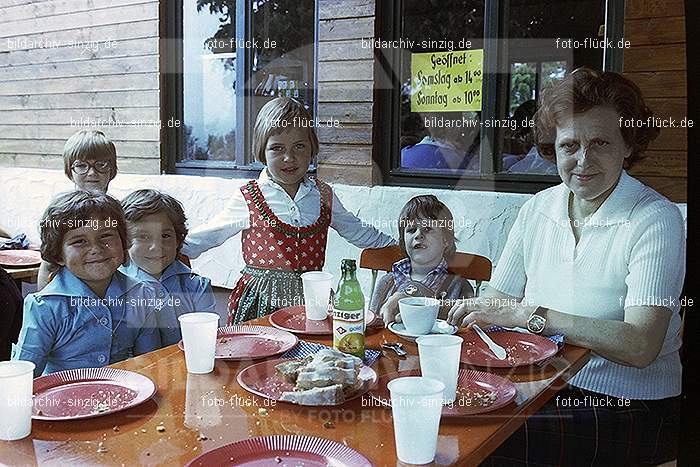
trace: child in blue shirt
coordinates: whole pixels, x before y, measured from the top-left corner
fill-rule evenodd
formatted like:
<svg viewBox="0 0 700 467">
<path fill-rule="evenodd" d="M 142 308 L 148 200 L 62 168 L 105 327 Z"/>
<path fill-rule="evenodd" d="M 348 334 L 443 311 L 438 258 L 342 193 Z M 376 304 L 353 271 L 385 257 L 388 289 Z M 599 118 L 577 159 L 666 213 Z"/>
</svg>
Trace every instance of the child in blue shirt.
<svg viewBox="0 0 700 467">
<path fill-rule="evenodd" d="M 99 367 L 160 348 L 160 341 L 153 305 L 156 301 L 155 291 L 146 284 L 133 280 L 117 270 L 124 261 L 126 245 L 126 228 L 120 203 L 108 195 L 84 191 L 75 191 L 58 196 L 45 210 L 40 226 L 42 259 L 61 269 L 43 290 L 26 297 L 24 304 L 24 318 L 18 342 L 13 352 L 13 359 L 35 362 L 35 376 L 69 369 Z"/>
<path fill-rule="evenodd" d="M 130 243 L 129 253 L 130 263 L 121 270 L 132 278 L 144 281 L 149 281 L 156 289 L 158 297 L 172 306 L 167 314 L 165 308 L 156 314 L 163 347 L 176 343 L 182 338 L 177 317 L 183 314 L 193 312 L 215 312 L 216 304 L 210 280 L 195 273 L 186 265 L 177 259 L 187 233 L 186 218 L 182 206 L 175 198 L 155 190 L 146 189 L 133 192 L 122 200 Z"/>
</svg>

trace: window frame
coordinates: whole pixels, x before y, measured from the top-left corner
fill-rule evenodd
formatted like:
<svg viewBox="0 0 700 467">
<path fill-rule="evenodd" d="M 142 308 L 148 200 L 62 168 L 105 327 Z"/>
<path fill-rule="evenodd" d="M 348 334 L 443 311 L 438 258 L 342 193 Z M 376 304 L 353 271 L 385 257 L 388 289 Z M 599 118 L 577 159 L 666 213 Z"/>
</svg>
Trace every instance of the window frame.
<svg viewBox="0 0 700 467">
<path fill-rule="evenodd" d="M 375 100 L 384 111 L 374 118 L 379 130 L 374 132 L 375 160 L 381 170 L 384 186 L 398 186 L 522 193 L 534 193 L 562 182 L 557 175 L 500 173 L 495 170 L 500 147 L 491 148 L 489 142 L 502 143 L 501 138 L 496 138 L 497 128 L 490 127 L 481 129 L 480 162 L 480 173 L 465 172 L 461 175 L 430 173 L 400 168 L 400 150 L 398 143 L 400 136 L 400 62 L 400 52 L 393 50 L 375 50 Z M 506 28 L 505 0 L 484 0 L 484 73 L 481 120 L 492 119 L 499 115 L 506 115 L 508 99 L 499 99 L 499 94 L 508 93 L 509 73 L 494 73 L 510 63 L 505 63 L 507 41 L 497 39 Z M 384 40 L 399 40 L 405 0 L 396 0 L 392 2 L 377 2 L 377 16 L 379 37 Z M 624 19 L 624 0 L 606 0 L 605 15 L 605 36 L 615 44 L 623 37 Z M 622 72 L 623 50 L 616 47 L 603 50 L 603 70 Z"/>
<path fill-rule="evenodd" d="M 236 12 L 234 20 L 236 24 L 236 110 L 237 134 L 235 146 L 236 154 L 234 161 L 177 161 L 184 150 L 184 93 L 183 70 L 183 10 L 184 2 L 193 2 L 197 0 L 173 0 L 174 6 L 165 7 L 165 2 L 161 2 L 161 16 L 164 20 L 163 30 L 165 39 L 161 49 L 161 53 L 162 86 L 161 108 L 164 122 L 173 117 L 181 123 L 179 128 L 166 127 L 161 129 L 161 172 L 172 174 L 206 176 L 216 176 L 224 178 L 244 179 L 257 178 L 263 167 L 256 160 L 249 164 L 245 163 L 246 153 L 252 158 L 253 112 L 254 87 L 253 82 L 253 49 L 239 46 L 252 36 L 253 27 L 252 2 L 245 0 L 235 0 Z M 314 20 L 313 62 L 314 72 L 312 84 L 314 90 L 318 90 L 318 40 L 319 0 L 314 0 Z M 318 96 L 314 91 L 313 98 L 313 112 L 317 110 Z M 242 66 L 238 66 L 238 57 L 243 57 Z"/>
</svg>

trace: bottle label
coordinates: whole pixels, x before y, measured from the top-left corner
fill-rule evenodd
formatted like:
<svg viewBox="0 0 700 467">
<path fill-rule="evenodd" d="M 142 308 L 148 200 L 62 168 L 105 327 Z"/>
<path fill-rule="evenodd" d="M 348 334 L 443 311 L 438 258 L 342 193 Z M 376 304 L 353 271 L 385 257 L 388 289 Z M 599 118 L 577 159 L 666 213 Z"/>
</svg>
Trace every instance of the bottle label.
<svg viewBox="0 0 700 467">
<path fill-rule="evenodd" d="M 334 348 L 342 352 L 356 356 L 360 358 L 364 358 L 365 349 L 364 336 L 364 310 L 341 310 L 334 308 L 333 313 L 333 324 Z"/>
</svg>

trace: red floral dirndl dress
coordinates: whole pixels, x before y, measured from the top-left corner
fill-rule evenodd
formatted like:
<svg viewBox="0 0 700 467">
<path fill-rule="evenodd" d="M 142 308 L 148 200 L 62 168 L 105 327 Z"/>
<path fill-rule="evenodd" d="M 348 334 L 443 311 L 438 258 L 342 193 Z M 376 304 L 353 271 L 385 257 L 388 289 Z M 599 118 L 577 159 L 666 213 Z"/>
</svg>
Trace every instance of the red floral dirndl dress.
<svg viewBox="0 0 700 467">
<path fill-rule="evenodd" d="M 240 188 L 248 207 L 250 218 L 250 227 L 242 232 L 242 252 L 246 265 L 229 299 L 229 325 L 237 324 L 269 314 L 281 308 L 303 304 L 303 291 L 300 276 L 303 272 L 321 270 L 324 265 L 328 231 L 331 222 L 332 200 L 332 190 L 327 184 L 314 180 L 321 195 L 320 216 L 314 223 L 303 227 L 294 226 L 283 222 L 274 214 L 266 202 L 256 181 L 251 181 Z"/>
</svg>

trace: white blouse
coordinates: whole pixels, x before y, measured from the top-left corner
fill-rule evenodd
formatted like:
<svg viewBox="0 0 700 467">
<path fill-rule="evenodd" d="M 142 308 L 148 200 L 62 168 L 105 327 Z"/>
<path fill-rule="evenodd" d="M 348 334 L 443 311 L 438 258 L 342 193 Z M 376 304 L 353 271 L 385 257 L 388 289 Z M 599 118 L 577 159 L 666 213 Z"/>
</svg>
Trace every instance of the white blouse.
<svg viewBox="0 0 700 467">
<path fill-rule="evenodd" d="M 525 298 L 528 303 L 575 315 L 602 319 L 623 321 L 625 308 L 631 306 L 664 306 L 673 312 L 662 348 L 656 360 L 643 369 L 617 364 L 594 354 L 587 365 L 570 381 L 571 385 L 612 396 L 633 399 L 659 399 L 680 395 L 681 385 L 679 297 L 682 291 L 685 272 L 685 244 L 684 225 L 679 209 L 668 200 L 623 172 L 616 188 L 582 228 L 579 243 L 575 242 L 568 215 L 569 189 L 563 184 L 540 192 L 522 206 L 489 285 L 508 295 Z"/>
<path fill-rule="evenodd" d="M 294 226 L 304 227 L 314 223 L 320 215 L 321 195 L 314 181 L 305 176 L 293 200 L 281 186 L 268 177 L 267 170 L 263 170 L 258 179 L 258 183 L 266 202 L 272 211 L 281 221 Z M 181 252 L 191 258 L 195 258 L 205 251 L 222 244 L 228 239 L 250 226 L 250 216 L 247 204 L 240 190 L 236 190 L 228 203 L 222 211 L 208 222 L 189 231 Z M 340 236 L 359 248 L 379 248 L 397 243 L 394 239 L 373 227 L 371 223 L 365 223 L 347 210 L 333 192 L 331 219 L 330 227 L 336 230 Z"/>
</svg>

